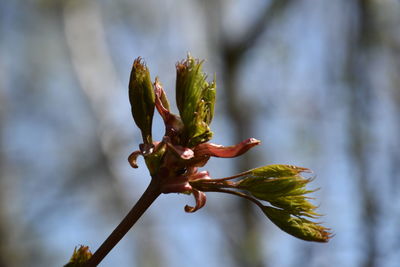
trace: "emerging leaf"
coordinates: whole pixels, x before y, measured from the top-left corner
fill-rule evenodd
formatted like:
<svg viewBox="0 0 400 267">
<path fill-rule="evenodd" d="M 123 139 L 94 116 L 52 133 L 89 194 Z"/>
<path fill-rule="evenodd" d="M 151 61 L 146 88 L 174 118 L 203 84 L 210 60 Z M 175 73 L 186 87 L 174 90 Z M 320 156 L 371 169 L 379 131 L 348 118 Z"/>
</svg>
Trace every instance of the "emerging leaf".
<svg viewBox="0 0 400 267">
<path fill-rule="evenodd" d="M 321 215 L 317 213 L 316 214 L 315 210 L 317 207 L 308 201 L 306 197 L 302 195 L 297 195 L 299 196 L 291 196 L 279 197 L 269 201 L 273 206 L 283 209 L 289 213 L 293 215 L 300 216 L 306 216 L 311 218 L 315 218 Z"/>
<path fill-rule="evenodd" d="M 264 179 L 261 177 L 248 177 L 238 182 L 238 188 L 250 191 L 253 195 L 257 195 L 257 197 L 266 200 L 276 197 L 283 196 L 295 195 L 299 195 L 306 194 L 312 191 L 305 190 L 304 186 L 311 180 L 300 177 L 292 176 L 291 177 L 269 178 Z"/>
<path fill-rule="evenodd" d="M 291 235 L 306 241 L 325 242 L 329 241 L 331 234 L 329 231 L 329 229 L 324 227 L 319 224 L 303 218 L 294 216 L 284 210 L 274 208 L 266 206 L 265 205 L 262 209 L 266 216 L 276 225 L 282 230 L 286 232 Z"/>
<path fill-rule="evenodd" d="M 129 85 L 129 98 L 133 117 L 136 124 L 140 129 L 142 134 L 144 144 L 152 144 L 152 137 L 151 133 L 152 129 L 152 122 L 154 113 L 155 103 L 155 96 L 152 83 L 150 78 L 150 74 L 148 68 L 142 61 L 140 57 L 134 61 L 131 73 Z"/>
<path fill-rule="evenodd" d="M 308 168 L 299 167 L 291 165 L 277 164 L 273 164 L 275 165 L 269 165 L 257 168 L 251 170 L 251 175 L 255 177 L 261 177 L 265 178 L 274 177 L 284 177 L 297 175 L 301 173 L 302 172 L 311 172 Z"/>
<path fill-rule="evenodd" d="M 209 128 L 213 116 L 216 90 L 215 92 L 216 86 L 215 80 L 209 84 L 206 80 L 206 76 L 202 71 L 202 61 L 200 61 L 188 56 L 187 59 L 181 62 L 177 63 L 176 68 L 177 72 L 176 87 L 176 101 L 180 115 L 184 125 L 184 131 L 183 142 L 192 147 L 198 144 L 206 142 L 211 139 L 212 133 Z"/>
<path fill-rule="evenodd" d="M 309 199 L 304 195 L 316 190 L 307 190 L 306 186 L 311 180 L 300 176 L 299 173 L 309 169 L 288 165 L 271 165 L 254 169 L 250 171 L 248 176 L 236 183 L 238 189 L 246 190 L 259 200 L 267 201 L 274 206 L 280 208 L 293 215 L 314 217 L 319 215 L 313 211 L 317 208 L 307 200 Z"/>
<path fill-rule="evenodd" d="M 70 260 L 64 267 L 80 267 L 82 266 L 91 258 L 92 254 L 88 246 L 85 246 L 81 245 L 78 250 L 75 248 L 72 256 Z"/>
</svg>

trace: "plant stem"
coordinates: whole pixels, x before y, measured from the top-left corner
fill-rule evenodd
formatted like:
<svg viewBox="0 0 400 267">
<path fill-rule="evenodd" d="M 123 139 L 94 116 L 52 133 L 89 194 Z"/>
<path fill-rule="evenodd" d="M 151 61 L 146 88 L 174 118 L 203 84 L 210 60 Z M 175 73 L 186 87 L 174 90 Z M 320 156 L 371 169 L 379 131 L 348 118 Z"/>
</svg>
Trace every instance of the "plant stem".
<svg viewBox="0 0 400 267">
<path fill-rule="evenodd" d="M 98 265 L 104 258 L 115 246 L 125 235 L 133 226 L 143 214 L 151 205 L 155 200 L 161 194 L 159 182 L 155 181 L 157 180 L 153 178 L 149 185 L 143 194 L 138 201 L 126 216 L 110 235 L 97 250 L 89 260 L 83 267 L 93 267 Z"/>
<path fill-rule="evenodd" d="M 241 192 L 225 189 L 209 189 L 211 190 L 206 190 L 204 191 L 211 192 L 220 192 L 229 194 L 236 195 L 238 196 L 246 199 L 249 200 L 254 203 L 262 209 L 264 206 L 261 202 L 254 198 L 248 195 Z"/>
<path fill-rule="evenodd" d="M 214 181 L 221 181 L 232 180 L 232 179 L 244 176 L 250 174 L 252 170 L 251 170 L 237 174 L 233 176 L 223 178 L 211 179 Z"/>
</svg>

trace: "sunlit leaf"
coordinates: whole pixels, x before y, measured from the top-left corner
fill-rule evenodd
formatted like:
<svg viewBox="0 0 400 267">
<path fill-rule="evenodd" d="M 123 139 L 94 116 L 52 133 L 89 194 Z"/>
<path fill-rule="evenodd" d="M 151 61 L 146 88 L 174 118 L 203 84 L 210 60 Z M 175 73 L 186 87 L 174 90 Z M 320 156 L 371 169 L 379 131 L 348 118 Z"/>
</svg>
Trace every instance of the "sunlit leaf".
<svg viewBox="0 0 400 267">
<path fill-rule="evenodd" d="M 262 209 L 266 216 L 276 225 L 282 230 L 286 232 L 291 235 L 306 241 L 325 242 L 329 241 L 331 234 L 328 228 L 326 228 L 317 223 L 311 221 L 300 217 L 293 216 L 285 210 L 277 209 L 272 207 L 264 206 Z"/>
<path fill-rule="evenodd" d="M 293 176 L 297 175 L 302 172 L 311 172 L 309 169 L 301 167 L 290 165 L 279 164 L 275 164 L 273 165 L 269 165 L 257 168 L 251 170 L 251 175 L 255 177 L 261 177 L 265 178 L 274 177 L 282 177 Z"/>
<path fill-rule="evenodd" d="M 209 128 L 213 116 L 216 92 L 215 94 L 216 85 L 215 80 L 209 84 L 206 80 L 206 76 L 202 71 L 202 64 L 203 62 L 188 56 L 186 60 L 177 63 L 176 68 L 177 72 L 176 87 L 176 101 L 181 118 L 184 124 L 184 132 L 183 141 L 186 142 L 189 147 L 205 142 L 211 139 L 212 133 Z"/>
</svg>

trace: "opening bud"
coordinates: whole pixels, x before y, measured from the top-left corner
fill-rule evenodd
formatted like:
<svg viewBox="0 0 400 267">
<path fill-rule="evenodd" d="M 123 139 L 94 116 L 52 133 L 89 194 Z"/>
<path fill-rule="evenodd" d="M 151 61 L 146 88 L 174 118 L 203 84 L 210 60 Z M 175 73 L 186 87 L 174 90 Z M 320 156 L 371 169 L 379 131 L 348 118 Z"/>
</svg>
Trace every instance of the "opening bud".
<svg viewBox="0 0 400 267">
<path fill-rule="evenodd" d="M 202 71 L 202 61 L 195 59 L 188 55 L 187 59 L 177 63 L 176 66 L 177 73 L 176 86 L 176 101 L 180 115 L 184 125 L 183 142 L 190 147 L 209 141 L 212 137 L 212 133 L 209 127 L 213 117 L 216 92 L 216 85 L 215 80 L 209 84 L 206 80 L 207 76 Z"/>
<path fill-rule="evenodd" d="M 75 246 L 75 248 L 73 254 L 70 260 L 64 267 L 79 267 L 84 265 L 92 256 L 92 254 L 88 246 L 85 246 L 81 245 L 78 250 Z"/>
<path fill-rule="evenodd" d="M 134 60 L 134 61 L 130 77 L 129 88 L 129 98 L 131 106 L 132 115 L 136 124 L 140 129 L 142 134 L 144 144 L 152 144 L 152 122 L 154 113 L 155 105 L 155 96 L 153 86 L 151 80 L 149 71 L 147 67 L 140 57 Z"/>
</svg>

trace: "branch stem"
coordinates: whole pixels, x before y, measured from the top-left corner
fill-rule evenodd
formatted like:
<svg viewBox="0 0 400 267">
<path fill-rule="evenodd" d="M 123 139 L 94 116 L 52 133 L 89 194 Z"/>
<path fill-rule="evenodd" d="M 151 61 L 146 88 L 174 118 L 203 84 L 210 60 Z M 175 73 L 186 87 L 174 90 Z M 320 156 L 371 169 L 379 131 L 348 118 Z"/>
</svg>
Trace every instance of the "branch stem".
<svg viewBox="0 0 400 267">
<path fill-rule="evenodd" d="M 231 180 L 235 178 L 241 177 L 246 175 L 251 174 L 252 170 L 248 170 L 250 171 L 247 171 L 231 176 L 223 178 L 212 179 L 212 181 L 218 182 L 221 181 Z"/>
<path fill-rule="evenodd" d="M 153 178 L 149 185 L 143 194 L 138 201 L 126 216 L 110 235 L 97 250 L 89 260 L 83 267 L 93 267 L 98 265 L 104 258 L 127 233 L 144 213 L 151 205 L 157 198 L 161 194 L 159 183 Z"/>
<path fill-rule="evenodd" d="M 220 192 L 235 195 L 246 199 L 249 200 L 254 203 L 262 209 L 264 206 L 261 202 L 254 198 L 244 193 L 236 191 L 225 189 L 209 189 L 211 190 L 206 190 L 204 191 L 211 192 Z"/>
</svg>

